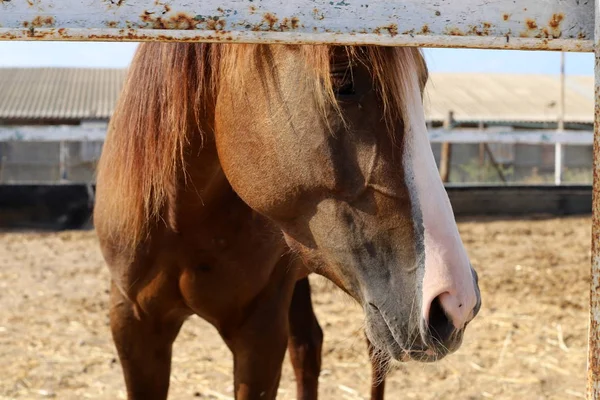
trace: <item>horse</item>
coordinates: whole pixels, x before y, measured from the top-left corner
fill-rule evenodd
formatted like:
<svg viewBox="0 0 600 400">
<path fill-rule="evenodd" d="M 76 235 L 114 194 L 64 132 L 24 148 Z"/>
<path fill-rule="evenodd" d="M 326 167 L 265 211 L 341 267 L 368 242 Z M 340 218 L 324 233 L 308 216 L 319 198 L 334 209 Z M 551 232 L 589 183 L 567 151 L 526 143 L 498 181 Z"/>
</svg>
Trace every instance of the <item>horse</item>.
<svg viewBox="0 0 600 400">
<path fill-rule="evenodd" d="M 214 326 L 232 353 L 235 399 L 275 399 L 285 352 L 289 348 L 299 387 L 299 399 L 317 398 L 320 328 L 308 314 L 292 311 L 296 284 L 313 272 L 325 277 L 362 305 L 372 358 L 382 364 L 388 360 L 430 362 L 439 360 L 460 348 L 467 325 L 476 317 L 481 304 L 478 280 L 459 235 L 449 199 L 440 178 L 427 136 L 423 106 L 423 91 L 429 75 L 420 49 L 405 47 L 211 43 L 146 43 L 138 47 L 110 123 L 97 172 L 97 191 L 93 217 L 101 250 L 111 275 L 110 328 L 123 370 L 128 399 L 165 399 L 168 395 L 172 345 L 184 321 L 194 313 Z"/>
<path fill-rule="evenodd" d="M 288 345 L 289 352 L 297 383 L 297 399 L 317 399 L 318 379 L 321 368 L 321 352 L 323 341 L 323 333 L 313 309 L 310 283 L 308 277 L 304 277 L 296 283 L 289 312 L 290 334 Z M 373 346 L 367 336 L 366 342 L 371 364 L 371 390 L 370 400 L 384 400 L 385 390 L 385 378 L 390 366 L 387 359 L 382 357 Z"/>
</svg>

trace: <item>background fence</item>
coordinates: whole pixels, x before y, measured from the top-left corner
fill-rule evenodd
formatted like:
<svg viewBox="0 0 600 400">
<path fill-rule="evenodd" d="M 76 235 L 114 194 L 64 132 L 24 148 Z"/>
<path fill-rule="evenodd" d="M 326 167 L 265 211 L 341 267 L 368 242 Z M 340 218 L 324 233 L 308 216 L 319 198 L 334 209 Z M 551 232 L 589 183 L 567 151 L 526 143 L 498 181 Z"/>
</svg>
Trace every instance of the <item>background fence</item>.
<svg viewBox="0 0 600 400">
<path fill-rule="evenodd" d="M 103 140 L 72 141 L 13 141 L 0 141 L 0 183 L 53 183 L 61 181 L 69 181 L 75 183 L 90 183 L 95 181 L 95 169 L 102 150 Z M 500 143 L 488 143 L 490 153 L 486 152 L 482 143 L 455 143 L 452 147 L 449 182 L 454 183 L 503 183 L 502 176 L 507 183 L 520 184 L 548 184 L 554 182 L 555 148 L 554 144 Z M 591 145 L 571 145 L 563 147 L 563 184 L 592 184 L 592 170 L 593 150 Z M 432 148 L 439 166 L 441 159 L 441 143 L 433 143 Z"/>
<path fill-rule="evenodd" d="M 10 141 L 8 142 L 0 142 L 0 183 L 24 183 L 28 182 L 49 183 L 66 180 L 79 183 L 87 183 L 95 181 L 95 169 L 102 150 L 103 141 L 74 141 L 64 142 Z"/>
</svg>

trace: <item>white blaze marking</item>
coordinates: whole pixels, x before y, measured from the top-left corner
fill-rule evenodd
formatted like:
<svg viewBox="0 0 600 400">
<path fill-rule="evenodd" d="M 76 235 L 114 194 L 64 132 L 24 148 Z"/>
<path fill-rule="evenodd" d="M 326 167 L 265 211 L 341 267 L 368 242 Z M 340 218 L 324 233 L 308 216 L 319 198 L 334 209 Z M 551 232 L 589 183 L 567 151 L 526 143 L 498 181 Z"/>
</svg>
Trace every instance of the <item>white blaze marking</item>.
<svg viewBox="0 0 600 400">
<path fill-rule="evenodd" d="M 415 73 L 410 77 L 406 76 L 407 81 L 405 97 L 406 132 L 404 162 L 408 174 L 412 173 L 413 183 L 408 187 L 416 192 L 411 194 L 413 207 L 421 209 L 424 231 L 425 267 L 423 282 L 423 317 L 427 322 L 429 306 L 436 297 L 443 293 L 449 293 L 440 298 L 443 307 L 457 329 L 461 328 L 469 319 L 471 313 L 477 302 L 473 278 L 468 257 L 458 231 L 449 199 L 441 180 L 429 142 L 421 94 Z"/>
</svg>

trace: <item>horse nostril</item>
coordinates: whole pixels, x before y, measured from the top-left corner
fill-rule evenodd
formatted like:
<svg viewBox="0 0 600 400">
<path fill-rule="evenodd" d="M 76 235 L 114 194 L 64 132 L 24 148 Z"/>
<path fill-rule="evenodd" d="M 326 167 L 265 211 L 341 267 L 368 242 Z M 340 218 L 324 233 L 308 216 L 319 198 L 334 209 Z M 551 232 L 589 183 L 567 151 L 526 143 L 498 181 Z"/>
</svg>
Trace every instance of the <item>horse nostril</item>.
<svg viewBox="0 0 600 400">
<path fill-rule="evenodd" d="M 440 345 L 446 345 L 455 329 L 453 324 L 447 316 L 441 304 L 440 295 L 433 300 L 430 308 L 428 326 L 429 332 L 431 336 L 433 346 L 437 347 Z"/>
</svg>

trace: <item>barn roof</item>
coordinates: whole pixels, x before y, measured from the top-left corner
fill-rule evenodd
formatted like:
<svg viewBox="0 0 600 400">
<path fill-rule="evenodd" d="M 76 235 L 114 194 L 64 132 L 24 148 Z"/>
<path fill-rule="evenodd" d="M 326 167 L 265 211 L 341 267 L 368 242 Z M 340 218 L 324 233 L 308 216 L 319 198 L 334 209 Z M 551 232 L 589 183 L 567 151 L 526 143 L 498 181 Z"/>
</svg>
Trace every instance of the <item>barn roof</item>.
<svg viewBox="0 0 600 400">
<path fill-rule="evenodd" d="M 77 120 L 99 120 L 108 119 L 111 114 L 125 77 L 126 69 L 91 69 L 69 68 L 0 68 L 0 120 L 8 121 L 15 120 L 58 120 L 62 121 Z"/>
<path fill-rule="evenodd" d="M 454 111 L 454 118 L 459 121 L 469 122 L 540 123 L 555 122 L 558 116 L 560 93 L 560 76 L 554 75 L 509 74 L 468 73 L 432 73 L 425 100 L 427 120 L 443 121 L 450 110 Z M 565 82 L 565 121 L 572 123 L 594 124 L 594 76 L 567 76 Z"/>
<path fill-rule="evenodd" d="M 427 120 L 439 122 L 443 121 L 450 110 L 454 111 L 454 118 L 461 122 L 536 123 L 556 122 L 560 89 L 559 75 L 535 75 L 468 73 L 432 73 L 425 100 Z M 105 120 L 109 118 L 125 78 L 126 69 L 39 68 L 0 68 L 0 121 L 47 120 L 59 121 L 78 120 Z M 594 113 L 593 76 L 568 76 L 566 82 L 566 122 L 592 124 Z"/>
</svg>

